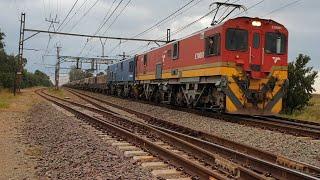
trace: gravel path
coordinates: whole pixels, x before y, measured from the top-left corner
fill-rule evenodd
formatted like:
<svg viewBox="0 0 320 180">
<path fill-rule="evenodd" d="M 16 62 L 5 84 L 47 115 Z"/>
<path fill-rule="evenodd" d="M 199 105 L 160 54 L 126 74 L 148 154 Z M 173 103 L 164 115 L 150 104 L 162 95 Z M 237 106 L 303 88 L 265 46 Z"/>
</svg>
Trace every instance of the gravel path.
<svg viewBox="0 0 320 180">
<path fill-rule="evenodd" d="M 81 121 L 73 117 L 68 116 L 62 113 L 47 102 L 43 102 L 33 107 L 30 111 L 27 118 L 26 124 L 23 131 L 28 141 L 33 148 L 30 152 L 37 160 L 38 165 L 36 170 L 37 175 L 41 178 L 60 179 L 152 179 L 152 176 L 147 172 L 143 170 L 130 158 L 124 157 L 123 154 L 113 147 L 108 146 L 94 131 L 92 127 L 83 126 Z"/>
<path fill-rule="evenodd" d="M 275 154 L 282 155 L 304 162 L 315 165 L 320 167 L 320 140 L 312 140 L 308 138 L 299 137 L 257 128 L 242 125 L 235 123 L 227 122 L 189 113 L 173 110 L 167 108 L 145 104 L 128 100 L 104 95 L 100 94 L 90 93 L 91 94 L 116 104 L 159 118 L 184 126 L 197 130 L 203 131 L 241 143 L 264 150 L 268 151 Z"/>
</svg>

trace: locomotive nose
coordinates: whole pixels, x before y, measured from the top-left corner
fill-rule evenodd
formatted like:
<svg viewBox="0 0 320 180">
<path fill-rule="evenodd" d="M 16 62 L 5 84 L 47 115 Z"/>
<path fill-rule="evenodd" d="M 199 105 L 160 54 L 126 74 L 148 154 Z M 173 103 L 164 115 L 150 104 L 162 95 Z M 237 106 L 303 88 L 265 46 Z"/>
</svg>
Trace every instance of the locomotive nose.
<svg viewBox="0 0 320 180">
<path fill-rule="evenodd" d="M 249 73 L 251 78 L 254 79 L 259 79 L 264 78 L 264 73 L 261 72 L 261 65 L 257 64 L 252 64 L 250 65 L 250 69 L 251 71 Z"/>
</svg>

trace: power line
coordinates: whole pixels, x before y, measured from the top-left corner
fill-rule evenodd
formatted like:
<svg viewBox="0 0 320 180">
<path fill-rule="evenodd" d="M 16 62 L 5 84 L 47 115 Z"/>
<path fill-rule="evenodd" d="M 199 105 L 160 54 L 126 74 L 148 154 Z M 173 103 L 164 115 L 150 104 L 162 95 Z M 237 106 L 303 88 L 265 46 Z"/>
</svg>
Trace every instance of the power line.
<svg viewBox="0 0 320 180">
<path fill-rule="evenodd" d="M 231 17 L 232 18 L 233 18 L 242 14 L 257 6 L 266 0 L 262 0 L 258 2 L 247 8 L 246 10 L 239 13 Z"/>
<path fill-rule="evenodd" d="M 118 18 L 124 11 L 127 7 L 131 1 L 132 0 L 129 0 L 125 5 L 120 11 L 120 12 L 111 23 L 102 34 L 105 35 L 106 33 L 116 21 Z M 87 54 L 91 52 L 93 50 L 94 46 L 91 46 L 91 47 L 88 53 Z"/>
<path fill-rule="evenodd" d="M 148 28 L 142 32 L 132 37 L 134 37 L 134 38 L 139 36 L 151 30 L 156 27 L 163 22 L 171 17 L 175 14 L 177 13 L 187 6 L 193 2 L 195 1 L 193 0 L 190 1 L 175 11 L 168 16 L 158 22 L 152 26 Z"/>
<path fill-rule="evenodd" d="M 196 23 L 200 21 L 211 14 L 218 9 L 216 8 L 214 8 L 214 9 L 210 11 L 204 15 L 190 23 L 178 29 L 174 32 L 173 33 L 172 35 L 174 35 L 182 31 Z M 228 2 L 230 0 L 226 0 L 224 3 Z M 234 3 L 240 0 L 237 0 L 232 3 Z"/>
<path fill-rule="evenodd" d="M 66 27 L 67 24 L 72 20 L 75 15 L 77 15 L 77 14 L 87 2 L 89 0 L 84 0 L 83 2 L 77 10 L 69 19 L 65 24 L 65 26 L 60 29 L 61 30 L 63 30 L 64 27 Z"/>
<path fill-rule="evenodd" d="M 294 1 L 290 3 L 285 4 L 285 5 L 273 10 L 270 12 L 262 16 L 263 17 L 270 15 L 278 11 L 293 5 L 299 2 L 300 1 L 302 0 L 297 0 L 295 1 Z"/>
<path fill-rule="evenodd" d="M 115 18 L 112 22 L 107 28 L 104 32 L 103 35 L 109 30 L 111 26 L 115 23 L 118 18 L 124 11 L 131 1 L 132 0 L 129 0 L 126 4 L 120 11 L 120 12 Z"/>
<path fill-rule="evenodd" d="M 202 1 L 204 0 L 198 0 L 197 2 L 190 6 L 186 9 L 183 11 L 181 10 L 188 6 L 191 2 L 193 2 L 194 1 L 189 2 L 180 8 L 175 11 L 177 13 L 173 13 L 169 15 L 165 18 L 161 20 L 154 25 L 152 26 L 156 26 L 154 28 L 150 29 L 151 27 L 147 29 L 142 32 L 137 34 L 138 35 L 133 36 L 133 37 L 137 36 L 136 37 L 146 33 L 149 32 L 156 27 L 160 26 L 160 25 L 168 22 L 174 19 L 178 16 L 182 14 L 198 4 Z M 118 43 L 120 44 L 118 44 L 109 51 L 109 53 L 112 53 L 116 48 L 120 46 L 121 43 Z M 123 44 L 127 42 L 128 41 L 124 41 L 123 43 L 122 41 Z M 179 12 L 181 13 L 178 13 Z M 148 30 L 149 29 L 151 30 Z"/>
<path fill-rule="evenodd" d="M 121 4 L 123 0 L 120 1 L 116 7 L 112 12 L 111 11 L 111 10 L 113 6 L 116 1 L 117 0 L 114 0 L 108 11 L 106 15 L 103 19 L 101 24 L 100 24 L 98 28 L 94 34 L 100 33 L 99 32 L 103 27 L 109 20 L 114 13 L 120 5 Z M 110 11 L 112 13 L 110 15 Z"/>
<path fill-rule="evenodd" d="M 96 7 L 96 5 L 99 1 L 100 0 L 96 0 L 92 5 L 80 18 L 70 29 L 69 31 L 72 31 L 80 22 L 93 8 L 95 5 Z"/>
<path fill-rule="evenodd" d="M 63 20 L 62 22 L 57 29 L 57 31 L 59 31 L 61 26 L 63 25 L 66 20 L 67 19 L 74 8 L 79 0 L 76 0 L 73 5 L 72 7 L 69 11 L 66 16 Z"/>
<path fill-rule="evenodd" d="M 123 1 L 124 0 L 121 0 L 111 13 L 101 26 L 100 26 L 94 34 L 95 35 L 99 33 L 99 32 L 109 20 L 115 12 L 119 7 Z M 85 44 L 81 50 L 79 55 L 81 55 L 83 52 L 88 43 L 89 43 L 90 39 L 88 39 Z M 116 0 L 114 0 L 115 3 Z M 109 13 L 110 12 L 106 13 L 109 14 Z"/>
</svg>

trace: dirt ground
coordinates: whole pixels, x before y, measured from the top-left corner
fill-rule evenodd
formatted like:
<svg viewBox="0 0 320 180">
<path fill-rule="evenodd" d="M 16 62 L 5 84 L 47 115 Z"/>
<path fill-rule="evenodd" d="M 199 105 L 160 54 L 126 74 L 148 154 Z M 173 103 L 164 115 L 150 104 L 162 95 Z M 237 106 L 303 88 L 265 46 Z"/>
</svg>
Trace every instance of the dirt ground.
<svg viewBox="0 0 320 180">
<path fill-rule="evenodd" d="M 34 148 L 25 143 L 22 137 L 21 130 L 25 122 L 25 115 L 30 108 L 35 104 L 41 100 L 34 92 L 34 88 L 30 89 L 22 90 L 18 95 L 14 97 L 11 93 L 3 89 L 0 93 L 0 104 L 3 104 L 0 107 L 0 162 L 0 179 L 37 179 L 35 172 L 36 162 L 34 158 L 33 149 Z"/>
</svg>

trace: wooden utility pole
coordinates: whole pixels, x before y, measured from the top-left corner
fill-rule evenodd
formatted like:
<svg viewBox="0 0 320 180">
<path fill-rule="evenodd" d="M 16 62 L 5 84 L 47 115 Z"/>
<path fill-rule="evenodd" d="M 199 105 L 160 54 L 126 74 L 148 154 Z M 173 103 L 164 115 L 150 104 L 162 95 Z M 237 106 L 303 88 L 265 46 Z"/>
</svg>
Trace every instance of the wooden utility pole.
<svg viewBox="0 0 320 180">
<path fill-rule="evenodd" d="M 62 48 L 58 46 L 56 47 L 57 49 L 57 60 L 55 70 L 55 86 L 58 91 L 59 88 L 59 80 L 60 64 L 60 48 Z"/>
</svg>

